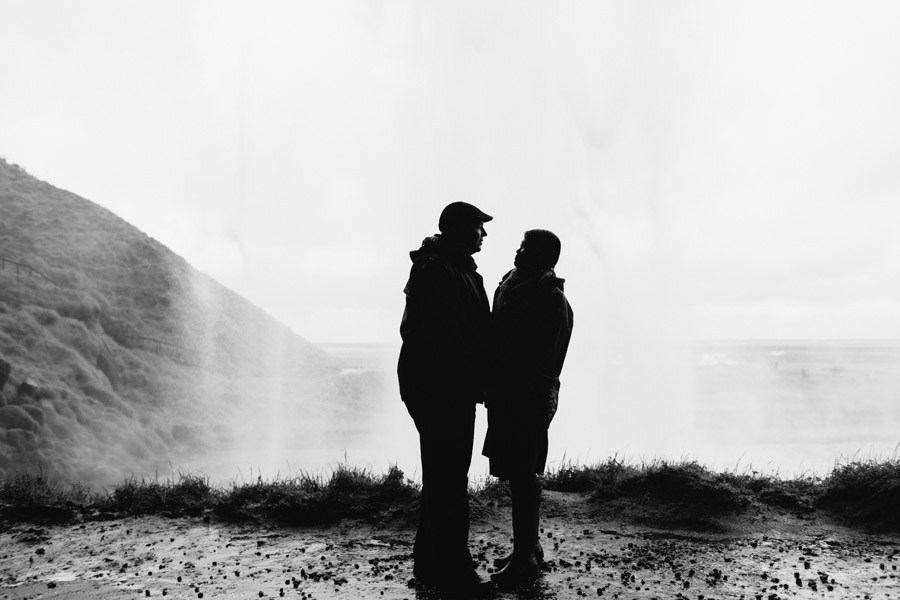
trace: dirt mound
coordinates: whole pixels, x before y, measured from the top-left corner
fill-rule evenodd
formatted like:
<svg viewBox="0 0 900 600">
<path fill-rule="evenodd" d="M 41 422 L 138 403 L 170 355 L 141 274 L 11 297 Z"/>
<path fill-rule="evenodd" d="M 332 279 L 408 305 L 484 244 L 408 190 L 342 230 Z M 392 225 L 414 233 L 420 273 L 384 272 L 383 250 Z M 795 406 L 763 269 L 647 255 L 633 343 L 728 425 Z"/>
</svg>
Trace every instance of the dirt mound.
<svg viewBox="0 0 900 600">
<path fill-rule="evenodd" d="M 749 501 L 715 474 L 696 464 L 680 464 L 674 468 L 664 463 L 655 467 L 623 476 L 607 484 L 598 486 L 592 496 L 601 515 L 614 513 L 625 516 L 635 522 L 663 528 L 682 528 L 694 530 L 720 530 L 724 527 L 722 518 L 742 512 L 749 506 Z"/>
<path fill-rule="evenodd" d="M 825 482 L 825 490 L 817 502 L 818 508 L 828 511 L 840 519 L 855 525 L 861 525 L 873 531 L 900 531 L 900 465 L 900 461 L 890 461 L 879 463 L 853 463 L 837 467 Z"/>
</svg>

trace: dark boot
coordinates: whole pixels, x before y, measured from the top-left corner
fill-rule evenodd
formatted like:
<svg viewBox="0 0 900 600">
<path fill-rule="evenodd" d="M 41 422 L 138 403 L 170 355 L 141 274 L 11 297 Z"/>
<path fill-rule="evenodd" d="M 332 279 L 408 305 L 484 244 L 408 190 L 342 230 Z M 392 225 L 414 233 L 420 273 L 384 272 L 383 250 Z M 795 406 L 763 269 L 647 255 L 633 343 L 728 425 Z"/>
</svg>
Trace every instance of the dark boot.
<svg viewBox="0 0 900 600">
<path fill-rule="evenodd" d="M 474 570 L 454 576 L 445 578 L 436 586 L 446 600 L 449 600 L 479 598 L 487 596 L 493 593 L 495 586 L 493 582 L 484 578 Z"/>
<path fill-rule="evenodd" d="M 540 567 L 534 553 L 530 553 L 523 555 L 519 555 L 514 552 L 512 557 L 508 564 L 499 571 L 491 575 L 491 579 L 498 587 L 507 589 L 527 586 L 532 584 L 540 577 L 541 571 Z"/>
<path fill-rule="evenodd" d="M 501 558 L 494 559 L 493 565 L 497 570 L 504 568 L 509 563 L 513 556 L 513 552 Z M 544 552 L 539 539 L 535 544 L 534 555 L 540 567 L 542 567 L 544 560 Z"/>
</svg>

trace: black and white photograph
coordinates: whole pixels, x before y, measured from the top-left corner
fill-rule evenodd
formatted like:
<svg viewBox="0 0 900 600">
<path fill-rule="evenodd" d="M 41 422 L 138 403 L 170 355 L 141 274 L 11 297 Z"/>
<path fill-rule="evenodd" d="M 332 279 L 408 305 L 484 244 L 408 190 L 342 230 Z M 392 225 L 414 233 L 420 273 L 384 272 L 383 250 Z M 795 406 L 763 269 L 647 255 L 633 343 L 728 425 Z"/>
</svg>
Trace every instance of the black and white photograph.
<svg viewBox="0 0 900 600">
<path fill-rule="evenodd" d="M 900 593 L 900 4 L 886 0 L 757 2 L 672 1 L 204 0 L 0 0 L 0 600 L 186 598 L 576 599 L 580 597 L 686 599 L 893 598 Z"/>
</svg>

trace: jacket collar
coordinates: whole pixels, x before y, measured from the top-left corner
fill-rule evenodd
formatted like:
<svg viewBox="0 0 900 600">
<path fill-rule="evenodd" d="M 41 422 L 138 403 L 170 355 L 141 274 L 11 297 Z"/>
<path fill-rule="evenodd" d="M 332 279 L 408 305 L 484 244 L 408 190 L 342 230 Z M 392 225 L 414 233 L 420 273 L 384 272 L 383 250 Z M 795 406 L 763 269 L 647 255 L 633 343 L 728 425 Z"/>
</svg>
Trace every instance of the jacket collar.
<svg viewBox="0 0 900 600">
<path fill-rule="evenodd" d="M 410 258 L 414 262 L 428 255 L 438 255 L 452 264 L 474 271 L 477 269 L 477 265 L 471 255 L 467 255 L 458 251 L 444 242 L 439 233 L 424 239 L 419 249 L 410 252 Z"/>
<path fill-rule="evenodd" d="M 546 287 L 550 288 L 555 287 L 563 291 L 565 280 L 556 276 L 554 269 L 545 270 L 534 272 L 528 272 L 515 268 L 505 274 L 501 280 L 500 285 L 513 289 L 532 287 Z"/>
</svg>

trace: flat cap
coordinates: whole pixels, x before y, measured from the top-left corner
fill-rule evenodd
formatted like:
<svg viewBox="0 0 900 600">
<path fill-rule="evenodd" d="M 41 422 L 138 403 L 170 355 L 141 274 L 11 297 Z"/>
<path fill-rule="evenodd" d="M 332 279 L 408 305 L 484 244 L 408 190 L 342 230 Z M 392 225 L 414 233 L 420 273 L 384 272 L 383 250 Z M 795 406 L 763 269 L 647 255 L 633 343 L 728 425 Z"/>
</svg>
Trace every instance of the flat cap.
<svg viewBox="0 0 900 600">
<path fill-rule="evenodd" d="M 439 219 L 439 231 L 445 232 L 456 228 L 470 226 L 477 223 L 484 223 L 492 220 L 493 217 L 485 213 L 473 205 L 461 201 L 450 203 L 445 207 L 442 212 Z"/>
</svg>

